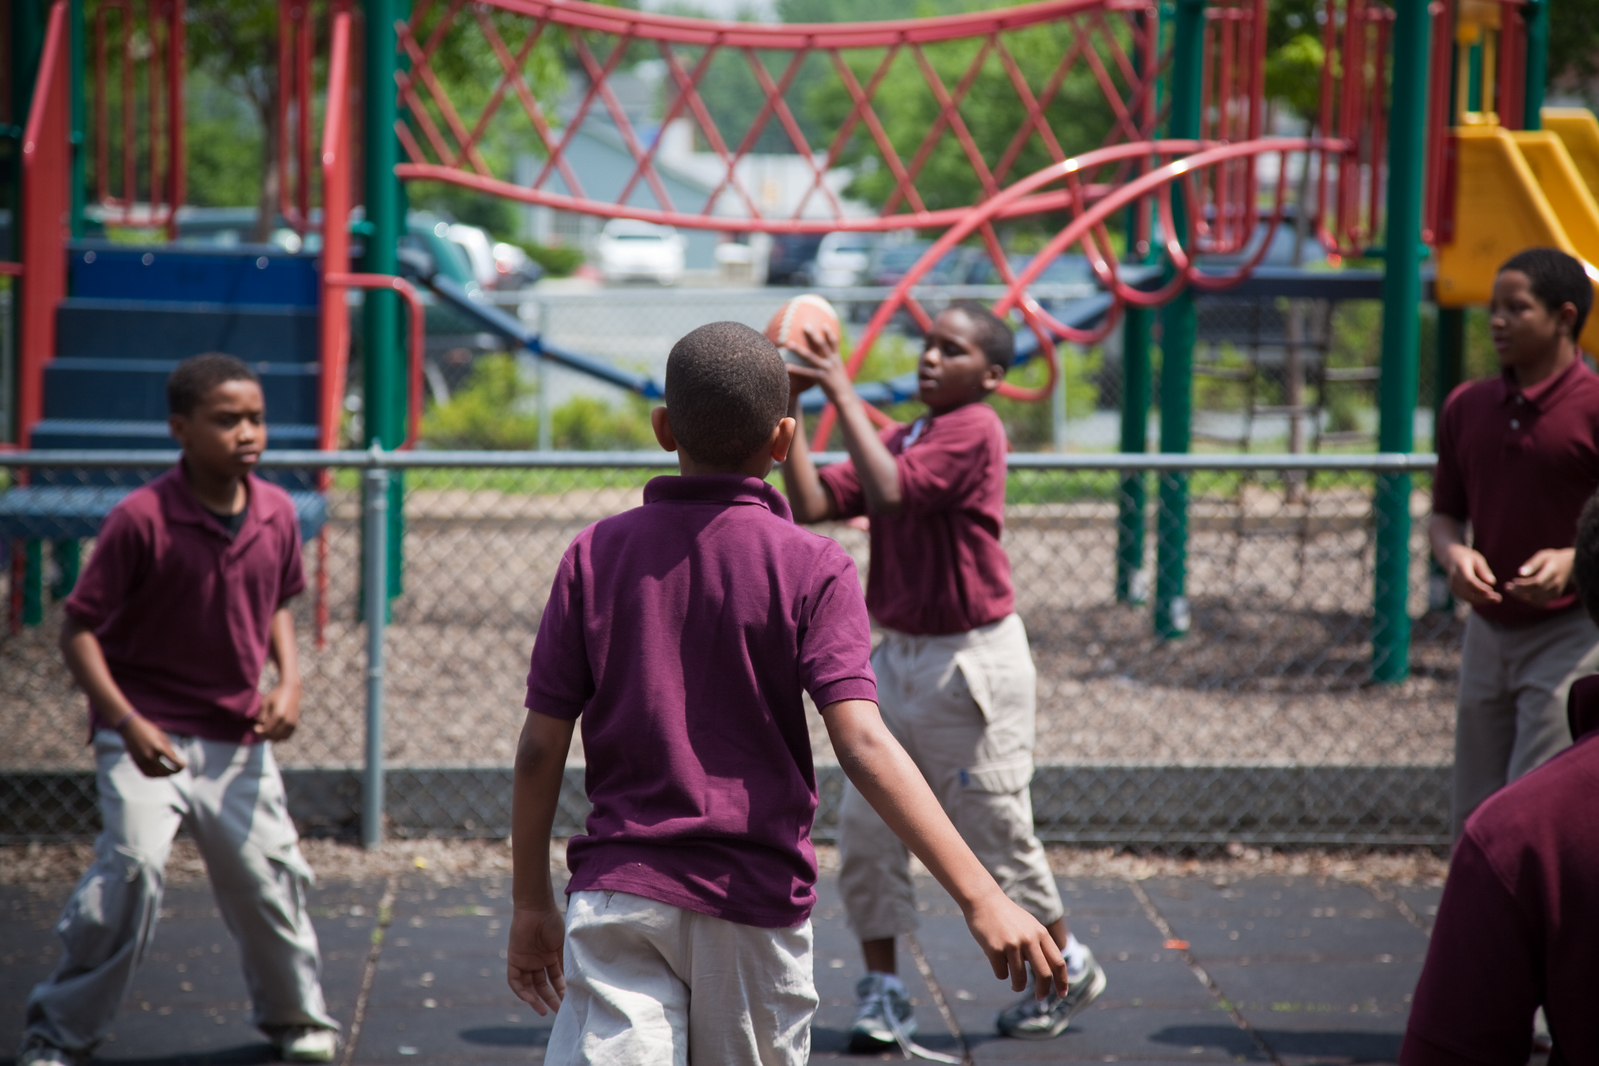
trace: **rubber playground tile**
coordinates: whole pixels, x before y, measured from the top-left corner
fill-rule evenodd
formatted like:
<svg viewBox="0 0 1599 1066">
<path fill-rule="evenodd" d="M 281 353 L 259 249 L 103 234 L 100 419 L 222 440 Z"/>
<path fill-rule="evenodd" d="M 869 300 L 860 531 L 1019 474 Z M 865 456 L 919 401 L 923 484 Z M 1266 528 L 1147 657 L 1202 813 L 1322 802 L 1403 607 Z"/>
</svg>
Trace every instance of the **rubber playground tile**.
<svg viewBox="0 0 1599 1066">
<path fill-rule="evenodd" d="M 502 977 L 496 982 L 503 995 L 465 1003 L 459 997 L 430 1010 L 414 1004 L 369 1005 L 353 1062 L 365 1064 L 390 1063 L 443 1063 L 542 1062 L 553 1018 L 540 1018 L 512 996 Z"/>
<path fill-rule="evenodd" d="M 1370 962 L 1276 963 L 1248 966 L 1217 964 L 1209 971 L 1230 1002 L 1285 1063 L 1395 1062 L 1408 1016 L 1409 1000 L 1420 969 L 1419 957 L 1387 963 Z"/>
<path fill-rule="evenodd" d="M 1226 895 L 1199 890 L 1192 899 L 1174 901 L 1170 892 L 1183 888 L 1169 885 L 1166 892 L 1151 893 L 1151 900 L 1165 917 L 1176 936 L 1189 942 L 1197 959 L 1302 960 L 1312 962 L 1337 959 L 1369 960 L 1424 951 L 1426 937 L 1393 905 L 1356 886 L 1300 884 L 1250 886 L 1250 890 L 1230 889 Z"/>
<path fill-rule="evenodd" d="M 265 1038 L 249 1023 L 249 999 L 241 972 L 238 951 L 217 910 L 208 885 L 168 889 L 155 938 L 108 1037 L 94 1056 L 97 1062 L 249 1063 L 274 1061 Z M 323 988 L 332 1015 L 347 1026 L 354 1007 L 376 917 L 376 886 L 330 884 L 312 889 L 311 908 L 323 954 Z M 39 929 L 37 916 L 32 922 L 6 922 L 7 958 L 16 939 L 37 950 L 49 946 L 26 965 L 5 965 L 3 983 L 6 1004 L 22 1004 L 32 984 L 47 975 L 55 960 L 54 945 L 34 944 L 42 934 L 54 942 L 53 928 Z M 20 1009 L 0 1012 L 0 1047 L 9 1052 L 20 1041 L 23 1020 Z M 50 902 L 57 913 L 71 890 L 64 887 Z M 43 913 L 43 900 L 33 910 Z"/>
</svg>

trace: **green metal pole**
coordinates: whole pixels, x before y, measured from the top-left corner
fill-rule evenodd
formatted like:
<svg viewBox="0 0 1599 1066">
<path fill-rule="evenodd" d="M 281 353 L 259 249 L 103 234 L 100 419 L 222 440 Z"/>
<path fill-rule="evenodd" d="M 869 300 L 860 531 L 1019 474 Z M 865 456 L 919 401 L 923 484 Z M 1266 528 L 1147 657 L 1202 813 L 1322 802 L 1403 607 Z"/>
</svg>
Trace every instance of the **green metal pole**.
<svg viewBox="0 0 1599 1066">
<path fill-rule="evenodd" d="M 1548 55 L 1550 40 L 1549 0 L 1527 0 L 1521 10 L 1526 26 L 1526 41 L 1523 127 L 1528 130 L 1541 129 L 1541 114 L 1548 77 Z"/>
<path fill-rule="evenodd" d="M 1124 313 L 1123 340 L 1123 383 L 1120 448 L 1123 453 L 1142 454 L 1148 451 L 1148 415 L 1152 392 L 1151 351 L 1152 311 L 1128 306 Z M 1118 511 L 1116 597 L 1119 603 L 1142 604 L 1148 596 L 1148 580 L 1144 570 L 1145 550 L 1145 521 L 1148 499 L 1147 475 L 1141 471 L 1125 474 L 1121 479 Z"/>
<path fill-rule="evenodd" d="M 1466 309 L 1440 307 L 1437 311 L 1437 327 L 1432 405 L 1434 420 L 1434 450 L 1436 450 L 1436 430 L 1445 403 L 1452 392 L 1464 380 L 1465 324 Z M 1446 571 L 1435 557 L 1429 563 L 1429 586 L 1428 609 L 1434 611 L 1453 611 L 1454 601 L 1448 590 Z"/>
<path fill-rule="evenodd" d="M 1122 453 L 1143 454 L 1148 451 L 1148 419 L 1152 388 L 1151 348 L 1152 311 L 1130 305 L 1124 310 L 1120 447 Z M 1145 525 L 1148 496 L 1147 473 L 1140 471 L 1122 475 L 1118 500 L 1116 602 L 1142 605 L 1148 597 L 1148 577 L 1145 568 Z M 1127 210 L 1128 261 L 1152 262 L 1154 255 L 1151 247 L 1141 255 L 1135 245 L 1139 233 L 1140 206 L 1135 204 Z M 1139 17 L 1150 20 L 1149 30 L 1155 34 L 1157 49 L 1160 35 L 1159 9 Z M 1134 52 L 1135 71 L 1144 76 L 1142 51 Z"/>
<path fill-rule="evenodd" d="M 83 236 L 84 212 L 86 204 L 86 166 L 85 29 L 84 0 L 71 0 L 70 11 L 72 104 L 70 137 L 73 148 L 71 177 L 70 234 L 74 239 Z"/>
<path fill-rule="evenodd" d="M 1379 396 L 1379 448 L 1388 454 L 1412 451 L 1413 426 L 1418 386 L 1419 306 L 1422 293 L 1420 270 L 1423 252 L 1421 234 L 1429 50 L 1427 0 L 1397 0 L 1393 34 L 1393 78 L 1389 141 L 1384 305 Z M 1407 474 L 1380 474 L 1377 480 L 1375 498 L 1376 540 L 1372 675 L 1377 682 L 1396 683 L 1407 677 L 1410 630 L 1408 606 L 1411 477 Z"/>
<path fill-rule="evenodd" d="M 1184 473 L 1164 473 L 1159 480 L 1154 615 L 1154 632 L 1160 639 L 1175 639 L 1187 633 L 1190 619 L 1186 591 L 1186 563 L 1188 532 L 1188 476 Z M 1162 343 L 1160 452 L 1168 454 L 1187 453 L 1190 447 L 1192 402 L 1192 361 L 1197 329 L 1193 295 L 1186 289 L 1162 309 Z M 1200 135 L 1205 0 L 1176 0 L 1169 135 L 1175 139 L 1196 138 Z M 1171 187 L 1176 237 L 1186 236 L 1188 226 L 1186 204 L 1178 186 Z"/>
<path fill-rule="evenodd" d="M 364 162 L 365 216 L 368 227 L 363 265 L 365 272 L 388 275 L 397 274 L 397 252 L 404 225 L 400 186 L 394 172 L 399 159 L 398 142 L 394 132 L 398 116 L 395 82 L 398 60 L 395 22 L 400 16 L 399 0 L 363 0 L 365 49 L 364 64 L 365 141 Z M 386 450 L 398 449 L 404 442 L 406 423 L 406 376 L 397 294 L 387 290 L 367 290 L 363 305 L 363 412 L 365 445 L 378 443 Z M 398 475 L 390 479 L 387 555 L 390 596 L 398 595 L 403 564 L 403 481 Z"/>
</svg>

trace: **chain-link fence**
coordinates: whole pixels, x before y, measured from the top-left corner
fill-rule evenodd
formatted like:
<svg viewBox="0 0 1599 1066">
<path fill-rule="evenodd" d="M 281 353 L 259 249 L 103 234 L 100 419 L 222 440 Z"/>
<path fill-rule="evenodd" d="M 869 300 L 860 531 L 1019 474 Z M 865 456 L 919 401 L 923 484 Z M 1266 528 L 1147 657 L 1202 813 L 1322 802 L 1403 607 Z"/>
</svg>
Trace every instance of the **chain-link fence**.
<svg viewBox="0 0 1599 1066">
<path fill-rule="evenodd" d="M 1425 530 L 1431 457 L 1185 457 L 1019 454 L 1012 457 L 1005 542 L 1040 677 L 1034 809 L 1045 839 L 1085 843 L 1190 845 L 1222 842 L 1447 844 L 1449 770 L 1461 617 L 1455 610 L 1429 610 Z M 402 552 L 389 569 L 397 589 L 383 636 L 383 735 L 389 834 L 500 835 L 509 827 L 510 767 L 520 724 L 528 655 L 555 568 L 566 545 L 587 524 L 641 503 L 644 482 L 672 468 L 665 453 L 411 453 L 374 457 L 348 453 L 276 455 L 270 476 L 306 484 L 325 470 L 326 492 L 301 491 L 308 590 L 294 602 L 304 680 L 303 728 L 277 750 L 303 831 L 349 833 L 360 821 L 369 685 L 362 574 L 363 468 L 381 465 L 394 479 Z M 0 636 L 0 840 L 41 839 L 91 833 L 96 819 L 82 703 L 56 651 L 62 598 L 109 503 L 171 456 L 0 454 L 0 534 L 8 543 L 3 591 L 13 622 Z M 1371 683 L 1375 523 L 1372 499 L 1378 472 L 1415 479 L 1411 497 L 1409 678 L 1397 684 Z M 1188 491 L 1183 593 L 1189 629 L 1179 639 L 1157 639 L 1146 594 L 1154 568 L 1175 558 L 1174 543 L 1158 544 L 1160 480 L 1181 479 Z M 812 730 L 824 793 L 817 837 L 831 836 L 841 779 L 818 716 Z M 581 745 L 571 753 L 562 831 L 582 826 Z M 866 570 L 867 535 L 856 523 L 823 526 Z M 1140 485 L 1148 504 L 1140 520 L 1125 502 Z"/>
</svg>

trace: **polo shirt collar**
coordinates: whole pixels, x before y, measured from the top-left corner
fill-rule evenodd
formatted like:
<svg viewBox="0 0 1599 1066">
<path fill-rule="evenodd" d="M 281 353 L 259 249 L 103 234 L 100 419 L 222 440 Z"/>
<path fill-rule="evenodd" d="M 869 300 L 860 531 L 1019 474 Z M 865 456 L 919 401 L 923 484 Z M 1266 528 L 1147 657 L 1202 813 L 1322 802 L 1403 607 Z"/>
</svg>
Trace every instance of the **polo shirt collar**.
<svg viewBox="0 0 1599 1066">
<path fill-rule="evenodd" d="M 1567 369 L 1537 384 L 1524 389 L 1517 384 L 1513 369 L 1507 368 L 1502 372 L 1505 389 L 1501 403 L 1509 403 L 1519 396 L 1526 402 L 1541 410 L 1571 383 L 1575 376 L 1588 371 L 1580 354 Z"/>
<path fill-rule="evenodd" d="M 168 522 L 201 527 L 221 539 L 229 539 L 218 522 L 197 499 L 185 475 L 185 460 L 180 457 L 179 464 L 157 479 L 152 485 L 161 495 Z M 243 547 L 259 534 L 264 523 L 271 521 L 271 516 L 263 514 L 255 474 L 246 474 L 247 507 L 244 521 L 236 535 L 231 538 L 231 547 L 236 550 Z"/>
<path fill-rule="evenodd" d="M 651 479 L 644 488 L 644 502 L 648 504 L 660 502 L 699 502 L 763 506 L 782 519 L 792 522 L 792 511 L 784 495 L 774 487 L 761 479 L 733 474 L 713 475 L 667 475 Z"/>
</svg>

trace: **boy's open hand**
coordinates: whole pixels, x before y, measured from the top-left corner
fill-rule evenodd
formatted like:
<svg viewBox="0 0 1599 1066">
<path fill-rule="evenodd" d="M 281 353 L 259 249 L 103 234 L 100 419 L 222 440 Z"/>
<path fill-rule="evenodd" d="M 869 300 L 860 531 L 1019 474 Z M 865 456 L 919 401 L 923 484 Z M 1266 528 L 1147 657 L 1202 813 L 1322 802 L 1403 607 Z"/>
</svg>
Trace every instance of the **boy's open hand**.
<svg viewBox="0 0 1599 1066">
<path fill-rule="evenodd" d="M 183 760 L 179 758 L 168 737 L 164 731 L 143 717 L 135 715 L 121 729 L 126 750 L 140 771 L 147 777 L 156 778 L 170 776 L 179 772 L 186 766 Z"/>
<path fill-rule="evenodd" d="M 518 907 L 514 908 L 508 948 L 508 984 L 515 994 L 542 1016 L 557 1010 L 563 1000 L 566 985 L 563 972 L 564 918 L 553 904 L 546 908 Z"/>
<path fill-rule="evenodd" d="M 1520 567 L 1515 578 L 1505 583 L 1505 591 L 1516 598 L 1539 606 L 1559 596 L 1570 582 L 1574 558 L 1574 549 L 1545 549 L 1536 553 Z"/>
<path fill-rule="evenodd" d="M 813 384 L 819 384 L 827 398 L 834 402 L 854 388 L 847 369 L 839 354 L 839 338 L 830 330 L 823 331 L 807 326 L 804 331 L 806 347 L 791 350 L 809 365 L 804 366 L 788 365 L 788 371 L 791 377 L 804 382 L 806 386 Z"/>
<path fill-rule="evenodd" d="M 1046 929 L 1032 916 L 1005 897 L 996 886 L 992 897 L 973 909 L 967 920 L 971 933 L 990 961 L 995 976 L 1002 980 L 1009 977 L 1013 991 L 1026 989 L 1028 965 L 1038 977 L 1034 995 L 1042 1001 L 1049 992 L 1052 981 L 1058 996 L 1067 992 L 1066 964 L 1063 955 Z"/>
<path fill-rule="evenodd" d="M 254 730 L 255 734 L 267 740 L 277 742 L 286 741 L 296 730 L 300 716 L 300 685 L 296 682 L 283 682 L 264 695 Z"/>
<path fill-rule="evenodd" d="M 1502 596 L 1495 588 L 1496 578 L 1484 557 L 1478 552 L 1463 543 L 1452 546 L 1445 560 L 1450 591 L 1456 597 L 1473 606 L 1495 604 L 1502 601 Z"/>
</svg>

